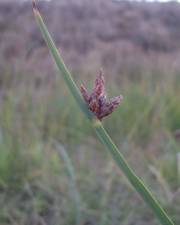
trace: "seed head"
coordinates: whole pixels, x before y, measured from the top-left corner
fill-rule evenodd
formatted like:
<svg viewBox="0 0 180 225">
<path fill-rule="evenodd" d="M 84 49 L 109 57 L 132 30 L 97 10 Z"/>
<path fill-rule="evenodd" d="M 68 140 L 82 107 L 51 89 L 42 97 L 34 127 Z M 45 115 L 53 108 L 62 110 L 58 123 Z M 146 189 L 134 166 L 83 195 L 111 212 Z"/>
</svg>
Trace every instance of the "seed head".
<svg viewBox="0 0 180 225">
<path fill-rule="evenodd" d="M 97 76 L 92 93 L 89 94 L 85 87 L 82 85 L 81 84 L 80 90 L 84 99 L 88 106 L 88 107 L 99 120 L 102 120 L 103 117 L 107 116 L 112 113 L 117 106 L 122 102 L 123 98 L 123 96 L 122 95 L 115 97 L 112 98 L 108 100 L 106 97 L 105 90 L 105 84 L 104 77 L 102 73 L 102 71 L 100 71 L 100 72 Z"/>
</svg>

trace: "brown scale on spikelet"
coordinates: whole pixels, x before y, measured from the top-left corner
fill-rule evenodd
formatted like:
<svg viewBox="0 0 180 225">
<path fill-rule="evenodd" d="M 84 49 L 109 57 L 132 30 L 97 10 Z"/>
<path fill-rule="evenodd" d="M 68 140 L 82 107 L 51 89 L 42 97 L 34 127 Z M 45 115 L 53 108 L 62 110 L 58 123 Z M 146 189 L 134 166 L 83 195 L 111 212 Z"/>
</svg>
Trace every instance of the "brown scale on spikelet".
<svg viewBox="0 0 180 225">
<path fill-rule="evenodd" d="M 117 106 L 122 102 L 123 98 L 123 96 L 122 95 L 115 97 L 112 98 L 108 100 L 106 97 L 105 92 L 105 84 L 104 77 L 102 73 L 102 71 L 101 70 L 96 79 L 93 90 L 91 94 L 89 94 L 84 86 L 82 84 L 80 90 L 84 99 L 88 106 L 88 107 L 100 121 L 103 117 L 107 116 L 112 113 Z"/>
</svg>

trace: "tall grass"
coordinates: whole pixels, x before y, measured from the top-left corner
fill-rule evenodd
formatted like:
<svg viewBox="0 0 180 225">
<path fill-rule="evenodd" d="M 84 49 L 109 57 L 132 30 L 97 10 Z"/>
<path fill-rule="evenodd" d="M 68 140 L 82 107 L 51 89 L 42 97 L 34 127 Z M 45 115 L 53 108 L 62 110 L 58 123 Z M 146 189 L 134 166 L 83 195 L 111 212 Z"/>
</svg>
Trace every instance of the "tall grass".
<svg viewBox="0 0 180 225">
<path fill-rule="evenodd" d="M 96 139 L 92 130 L 67 91 L 61 79 L 57 81 L 54 76 L 52 80 L 52 87 L 48 88 L 43 84 L 37 90 L 34 86 L 37 78 L 31 76 L 31 84 L 25 83 L 13 84 L 8 88 L 3 84 L 5 97 L 1 100 L 0 123 L 0 191 L 0 203 L 1 209 L 0 218 L 1 224 L 28 224 L 28 221 L 35 224 L 43 220 L 50 225 L 58 223 L 62 224 L 77 223 L 77 211 L 70 187 L 72 186 L 65 162 L 57 154 L 52 138 L 65 146 L 67 152 L 71 159 L 74 169 L 77 183 L 76 187 L 80 192 L 83 205 L 81 209 L 81 224 L 87 221 L 99 223 L 104 220 L 106 224 L 121 224 L 129 225 L 133 223 L 146 225 L 159 223 L 153 217 L 151 213 L 139 199 L 106 152 Z M 148 87 L 149 83 L 144 76 L 136 85 L 132 80 L 121 81 L 121 92 L 125 97 L 123 104 L 117 111 L 104 121 L 104 125 L 111 133 L 115 141 L 137 173 L 151 189 L 163 206 L 167 209 L 175 224 L 180 224 L 179 210 L 180 210 L 179 188 L 177 168 L 177 154 L 179 150 L 179 143 L 174 134 L 178 125 L 179 117 L 170 114 L 170 109 L 172 105 L 180 116 L 179 105 L 179 89 L 173 87 L 172 82 L 168 82 L 165 89 L 160 81 L 152 87 Z M 112 95 L 118 93 L 117 84 L 112 80 L 109 84 L 109 90 Z M 145 94 L 144 89 L 152 94 Z M 165 191 L 164 183 L 169 191 Z M 82 79 L 87 74 L 81 74 Z M 173 73 L 170 79 L 174 80 Z M 141 108 L 142 114 L 138 113 Z M 152 166 L 156 173 L 151 170 Z M 165 75 L 163 79 L 167 81 Z M 68 106 L 66 103 L 68 97 Z"/>
<path fill-rule="evenodd" d="M 151 224 L 157 225 L 158 221 L 153 217 L 151 212 L 132 189 L 127 180 L 98 141 L 93 131 L 68 92 L 61 78 L 52 75 L 48 83 L 40 70 L 38 74 L 25 73 L 22 66 L 12 73 L 8 68 L 9 62 L 3 64 L 4 71 L 1 66 L 0 77 L 1 81 L 0 98 L 0 218 L 0 224 L 5 225 L 26 224 L 46 224 L 51 225 L 58 224 L 62 225 L 77 224 L 77 210 L 75 201 L 76 197 L 72 192 L 73 180 L 70 175 L 63 157 L 59 157 L 57 147 L 63 144 L 73 166 L 77 190 L 80 194 L 81 203 L 80 212 L 80 224 L 103 224 L 123 225 L 140 224 L 147 225 Z M 179 72 L 171 69 L 163 60 L 156 71 L 156 65 L 145 65 L 138 61 L 138 72 L 131 63 L 122 68 L 124 77 L 119 73 L 115 72 L 113 78 L 106 75 L 108 92 L 112 96 L 121 93 L 125 98 L 122 106 L 104 121 L 104 126 L 110 133 L 120 149 L 136 172 L 148 186 L 169 214 L 175 224 L 180 224 L 180 178 L 178 158 L 179 150 L 179 139 L 175 134 L 180 127 L 180 110 L 179 106 L 180 98 L 180 88 Z M 90 73 L 82 72 L 73 71 L 77 84 L 81 80 L 85 81 Z M 52 140 L 56 140 L 58 143 L 56 147 Z M 40 83 L 37 88 L 37 79 Z M 54 69 L 54 74 L 58 73 Z M 136 76 L 137 80 L 131 76 Z"/>
<path fill-rule="evenodd" d="M 43 36 L 50 51 L 56 63 L 58 68 L 62 75 L 65 82 L 74 98 L 75 98 L 76 102 L 89 120 L 94 129 L 96 134 L 100 141 L 104 144 L 111 154 L 116 163 L 120 167 L 124 174 L 135 189 L 139 193 L 142 198 L 153 211 L 162 224 L 167 225 L 173 225 L 173 223 L 166 213 L 157 201 L 155 197 L 151 193 L 141 180 L 142 179 L 138 178 L 131 168 L 129 166 L 124 157 L 113 142 L 109 136 L 99 120 L 95 118 L 95 116 L 89 111 L 87 107 L 83 101 L 78 89 L 64 63 L 47 29 L 40 14 L 37 9 L 35 1 L 33 1 L 33 8 L 36 19 Z"/>
</svg>

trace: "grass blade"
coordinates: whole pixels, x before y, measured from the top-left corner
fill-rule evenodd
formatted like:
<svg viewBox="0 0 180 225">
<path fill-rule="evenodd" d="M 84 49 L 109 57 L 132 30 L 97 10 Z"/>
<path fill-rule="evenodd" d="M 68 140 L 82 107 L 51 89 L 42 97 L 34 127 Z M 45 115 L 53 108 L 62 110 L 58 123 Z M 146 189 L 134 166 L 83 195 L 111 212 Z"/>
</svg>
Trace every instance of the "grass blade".
<svg viewBox="0 0 180 225">
<path fill-rule="evenodd" d="M 111 154 L 113 158 L 124 174 L 132 185 L 140 195 L 142 198 L 153 211 L 157 217 L 163 225 L 174 225 L 173 223 L 166 213 L 160 205 L 155 198 L 144 184 L 136 175 L 130 167 L 126 161 L 121 153 L 115 145 L 103 127 L 100 121 L 96 119 L 88 109 L 81 96 L 79 90 L 73 80 L 70 73 L 66 67 L 51 37 L 37 8 L 34 0 L 33 2 L 33 6 L 35 17 L 42 34 L 53 57 L 63 78 L 71 93 L 74 97 L 77 103 L 81 109 L 89 119 L 99 139 L 106 147 Z"/>
<path fill-rule="evenodd" d="M 56 150 L 60 158 L 62 158 L 65 164 L 66 169 L 70 178 L 71 189 L 72 195 L 72 199 L 74 199 L 76 206 L 76 224 L 80 224 L 81 214 L 81 210 L 83 207 L 81 200 L 80 194 L 78 189 L 77 184 L 75 172 L 75 170 L 73 166 L 70 158 L 65 148 L 59 143 L 55 141 L 53 141 L 56 148 Z"/>
<path fill-rule="evenodd" d="M 71 75 L 62 59 L 59 52 L 56 47 L 47 29 L 39 12 L 37 9 L 35 1 L 33 0 L 33 8 L 36 20 L 38 24 L 45 41 L 52 55 L 61 74 L 72 95 L 73 95 L 76 100 L 76 101 L 81 109 L 86 115 L 89 119 L 92 119 L 94 117 L 93 115 L 88 109 L 83 99 L 82 98 L 78 88 L 77 87 L 71 76 Z"/>
</svg>

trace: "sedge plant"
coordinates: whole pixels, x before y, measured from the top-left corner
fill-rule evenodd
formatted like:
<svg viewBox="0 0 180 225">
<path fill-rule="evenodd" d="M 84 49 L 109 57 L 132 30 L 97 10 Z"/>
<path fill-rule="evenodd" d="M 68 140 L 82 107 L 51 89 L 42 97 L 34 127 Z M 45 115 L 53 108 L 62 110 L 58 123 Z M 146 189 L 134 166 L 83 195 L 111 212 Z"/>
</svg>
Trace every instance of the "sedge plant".
<svg viewBox="0 0 180 225">
<path fill-rule="evenodd" d="M 102 74 L 97 77 L 94 89 L 91 95 L 88 94 L 84 86 L 81 86 L 81 94 L 79 89 L 76 85 L 60 54 L 55 45 L 53 40 L 50 35 L 41 15 L 37 7 L 35 0 L 33 0 L 33 9 L 34 13 L 38 26 L 47 45 L 49 50 L 52 55 L 60 73 L 62 76 L 71 94 L 72 94 L 78 105 L 90 122 L 98 138 L 106 148 L 112 156 L 114 160 L 136 191 L 137 191 L 144 201 L 152 210 L 162 225 L 175 225 L 161 206 L 156 199 L 138 176 L 134 172 L 129 165 L 122 154 L 118 149 L 104 128 L 101 122 L 102 118 L 106 116 L 112 112 L 120 103 L 122 99 L 122 95 L 111 99 L 107 103 L 104 93 L 104 82 Z M 97 95 L 98 97 L 98 104 L 97 101 Z"/>
</svg>

